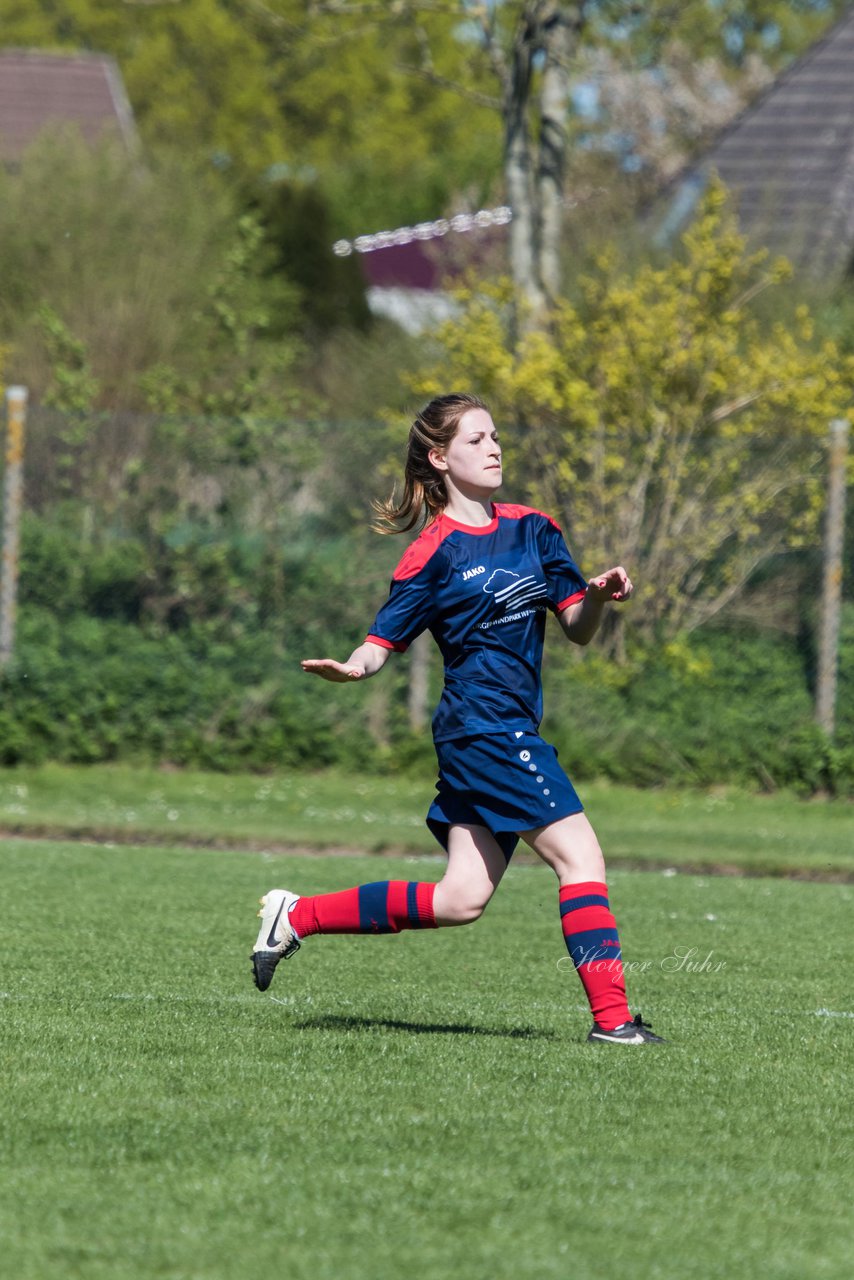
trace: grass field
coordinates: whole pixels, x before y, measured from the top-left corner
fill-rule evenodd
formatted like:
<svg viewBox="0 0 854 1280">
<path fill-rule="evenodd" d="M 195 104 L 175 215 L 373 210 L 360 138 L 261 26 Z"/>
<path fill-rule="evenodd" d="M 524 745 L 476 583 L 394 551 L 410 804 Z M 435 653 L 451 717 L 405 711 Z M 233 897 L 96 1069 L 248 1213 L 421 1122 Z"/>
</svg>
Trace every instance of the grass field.
<svg viewBox="0 0 854 1280">
<path fill-rule="evenodd" d="M 2 1059 L 5 1093 L 0 1146 L 0 1236 L 4 1273 L 19 1280 L 241 1280 L 262 1274 L 309 1280 L 545 1278 L 663 1280 L 846 1280 L 851 1274 L 851 1054 L 853 1042 L 851 885 L 614 870 L 610 890 L 622 932 L 632 1002 L 671 1043 L 642 1049 L 588 1046 L 582 989 L 565 964 L 551 874 L 541 867 L 513 866 L 485 917 L 472 928 L 386 937 L 309 939 L 264 996 L 252 987 L 249 962 L 256 899 L 274 883 L 306 891 L 389 877 L 437 879 L 438 859 L 308 857 L 219 849 L 117 846 L 8 838 L 3 846 Z M 797 844 L 818 850 L 833 827 L 817 805 L 800 809 Z M 240 802 L 222 779 L 219 792 L 196 796 L 201 813 Z M 724 821 L 717 846 L 704 837 L 713 860 L 732 861 Z M 687 829 L 689 816 L 674 804 L 669 819 Z M 173 778 L 160 778 L 162 804 Z"/>
<path fill-rule="evenodd" d="M 433 794 L 433 777 L 355 776 L 339 772 L 231 776 L 115 765 L 84 768 L 51 765 L 0 771 L 0 828 L 10 832 L 87 835 L 108 840 L 193 840 L 283 848 L 298 846 L 432 853 L 437 849 L 422 820 Z M 700 868 L 739 867 L 755 873 L 808 872 L 813 875 L 854 877 L 854 804 L 846 801 L 804 801 L 785 793 L 762 797 L 725 789 L 713 794 L 685 790 L 640 791 L 606 784 L 587 784 L 578 788 L 612 865 L 627 864 Z"/>
</svg>

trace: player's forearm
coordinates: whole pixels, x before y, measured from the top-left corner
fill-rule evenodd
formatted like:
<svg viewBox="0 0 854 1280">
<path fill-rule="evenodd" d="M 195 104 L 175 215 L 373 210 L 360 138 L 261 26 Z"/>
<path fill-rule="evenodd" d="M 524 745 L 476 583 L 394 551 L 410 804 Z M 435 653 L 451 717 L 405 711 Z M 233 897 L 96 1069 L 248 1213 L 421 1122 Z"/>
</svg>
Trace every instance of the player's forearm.
<svg viewBox="0 0 854 1280">
<path fill-rule="evenodd" d="M 582 600 L 566 609 L 559 617 L 560 624 L 567 638 L 574 643 L 583 646 L 588 644 L 599 630 L 606 602 L 588 592 Z"/>
<path fill-rule="evenodd" d="M 347 660 L 347 665 L 363 668 L 365 678 L 375 675 L 383 668 L 392 651 L 379 645 L 366 641 L 356 648 Z"/>
</svg>

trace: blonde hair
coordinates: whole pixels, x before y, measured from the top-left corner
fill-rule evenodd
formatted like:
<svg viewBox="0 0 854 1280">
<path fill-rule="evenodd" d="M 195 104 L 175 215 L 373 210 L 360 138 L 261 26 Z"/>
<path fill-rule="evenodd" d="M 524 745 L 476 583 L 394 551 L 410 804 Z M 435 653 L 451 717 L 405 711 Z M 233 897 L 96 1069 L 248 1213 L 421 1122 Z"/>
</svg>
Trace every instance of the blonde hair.
<svg viewBox="0 0 854 1280">
<path fill-rule="evenodd" d="M 372 505 L 379 518 L 371 526 L 377 532 L 384 534 L 404 533 L 420 523 L 425 524 L 439 515 L 447 504 L 447 493 L 442 475 L 429 462 L 429 452 L 434 449 L 444 452 L 450 444 L 465 413 L 472 409 L 489 410 L 478 396 L 466 393 L 453 393 L 434 398 L 418 414 L 410 427 L 404 475 L 404 487 L 401 502 L 396 504 L 394 490 L 387 501 L 375 500 Z"/>
</svg>

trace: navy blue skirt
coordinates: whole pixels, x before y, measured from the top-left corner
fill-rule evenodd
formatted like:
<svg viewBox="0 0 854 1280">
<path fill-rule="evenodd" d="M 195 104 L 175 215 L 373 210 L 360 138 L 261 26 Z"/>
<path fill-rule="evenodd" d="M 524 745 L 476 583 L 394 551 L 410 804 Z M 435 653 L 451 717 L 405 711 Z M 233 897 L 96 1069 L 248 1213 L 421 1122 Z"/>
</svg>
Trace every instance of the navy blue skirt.
<svg viewBox="0 0 854 1280">
<path fill-rule="evenodd" d="M 571 782 L 559 764 L 557 750 L 534 733 L 507 732 L 452 740 L 436 744 L 439 767 L 437 794 L 427 814 L 426 823 L 441 845 L 447 849 L 449 827 L 456 824 L 485 826 L 494 836 L 509 861 L 518 841 L 518 833 L 545 826 L 560 819 L 583 811 L 583 807 Z"/>
</svg>

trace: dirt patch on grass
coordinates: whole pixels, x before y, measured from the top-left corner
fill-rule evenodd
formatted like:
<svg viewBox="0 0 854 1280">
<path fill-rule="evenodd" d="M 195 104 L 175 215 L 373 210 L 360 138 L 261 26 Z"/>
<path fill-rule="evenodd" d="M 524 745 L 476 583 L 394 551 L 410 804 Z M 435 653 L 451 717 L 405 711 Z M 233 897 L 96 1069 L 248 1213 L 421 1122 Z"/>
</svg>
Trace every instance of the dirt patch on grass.
<svg viewBox="0 0 854 1280">
<path fill-rule="evenodd" d="M 129 832 L 125 829 L 70 827 L 33 824 L 0 828 L 0 839 L 15 839 L 33 841 L 72 841 L 110 846 L 154 846 L 170 848 L 209 849 L 281 856 L 354 858 L 359 857 L 436 859 L 436 855 L 407 846 L 386 846 L 370 849 L 334 844 L 307 845 L 293 842 L 177 835 L 166 832 Z M 613 855 L 607 858 L 608 868 L 674 875 L 696 875 L 753 878 L 769 877 L 809 882 L 848 884 L 854 882 L 854 870 L 830 866 L 826 869 L 770 864 L 746 867 L 732 862 L 700 861 L 679 861 L 630 858 Z M 512 857 L 515 865 L 537 865 L 540 861 L 532 852 L 520 850 Z"/>
</svg>

